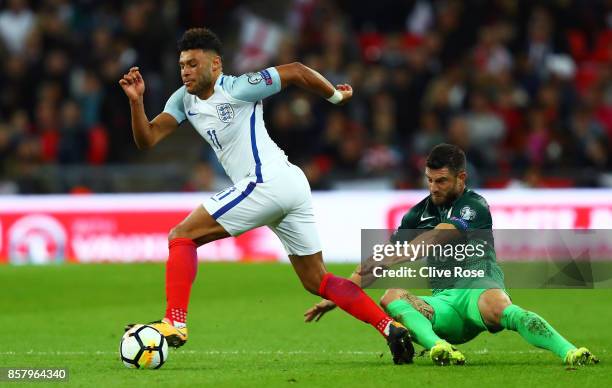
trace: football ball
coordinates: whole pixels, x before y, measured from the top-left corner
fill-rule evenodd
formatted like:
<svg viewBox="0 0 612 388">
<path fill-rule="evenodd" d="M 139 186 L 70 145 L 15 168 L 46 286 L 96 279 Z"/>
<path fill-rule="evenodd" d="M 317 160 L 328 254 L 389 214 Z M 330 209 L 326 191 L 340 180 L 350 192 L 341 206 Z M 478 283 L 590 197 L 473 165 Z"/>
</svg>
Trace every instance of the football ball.
<svg viewBox="0 0 612 388">
<path fill-rule="evenodd" d="M 123 335 L 120 345 L 120 356 L 125 366 L 129 368 L 146 369 L 157 369 L 161 367 L 167 359 L 168 353 L 168 344 L 164 336 L 156 329 L 147 325 L 135 325 Z"/>
<path fill-rule="evenodd" d="M 161 367 L 167 359 L 168 355 L 168 344 L 164 336 L 156 329 L 147 325 L 135 325 L 123 335 L 120 345 L 120 357 L 126 367 L 140 369 L 157 369 Z"/>
</svg>

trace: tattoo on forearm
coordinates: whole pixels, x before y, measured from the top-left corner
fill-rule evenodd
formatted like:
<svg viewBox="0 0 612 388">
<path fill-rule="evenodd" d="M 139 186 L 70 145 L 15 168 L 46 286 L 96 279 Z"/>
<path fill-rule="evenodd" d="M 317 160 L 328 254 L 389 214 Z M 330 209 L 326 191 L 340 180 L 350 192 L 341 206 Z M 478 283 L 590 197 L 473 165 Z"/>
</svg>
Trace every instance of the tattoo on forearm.
<svg viewBox="0 0 612 388">
<path fill-rule="evenodd" d="M 407 292 L 401 295 L 401 299 L 402 299 L 408 302 L 418 311 L 430 321 L 433 317 L 434 312 L 432 307 L 420 298 L 411 294 Z"/>
</svg>

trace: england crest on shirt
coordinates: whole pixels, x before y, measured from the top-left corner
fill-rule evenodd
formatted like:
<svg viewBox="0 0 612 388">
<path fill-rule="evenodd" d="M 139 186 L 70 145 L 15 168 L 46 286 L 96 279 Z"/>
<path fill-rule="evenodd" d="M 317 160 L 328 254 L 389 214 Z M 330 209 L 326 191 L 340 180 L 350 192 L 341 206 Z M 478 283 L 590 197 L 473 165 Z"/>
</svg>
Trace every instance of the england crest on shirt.
<svg viewBox="0 0 612 388">
<path fill-rule="evenodd" d="M 222 122 L 227 123 L 231 122 L 234 117 L 234 113 L 233 109 L 229 103 L 223 103 L 225 104 L 220 104 L 216 105 L 216 108 L 218 115 L 219 118 Z"/>
</svg>

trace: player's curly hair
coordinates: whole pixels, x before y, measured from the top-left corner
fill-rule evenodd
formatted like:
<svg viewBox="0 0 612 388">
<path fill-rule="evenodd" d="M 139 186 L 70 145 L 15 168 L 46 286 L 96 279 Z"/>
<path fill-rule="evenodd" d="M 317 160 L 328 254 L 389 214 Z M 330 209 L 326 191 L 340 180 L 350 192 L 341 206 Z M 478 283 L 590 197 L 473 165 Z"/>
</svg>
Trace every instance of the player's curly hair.
<svg viewBox="0 0 612 388">
<path fill-rule="evenodd" d="M 222 55 L 222 43 L 216 34 L 207 28 L 191 28 L 184 32 L 177 45 L 179 52 L 194 49 L 210 50 L 213 51 L 220 56 Z"/>
<path fill-rule="evenodd" d="M 462 171 L 465 171 L 466 167 L 466 157 L 464 151 L 456 145 L 442 143 L 435 146 L 428 155 L 426 162 L 426 167 L 433 169 L 447 168 L 455 175 Z"/>
</svg>

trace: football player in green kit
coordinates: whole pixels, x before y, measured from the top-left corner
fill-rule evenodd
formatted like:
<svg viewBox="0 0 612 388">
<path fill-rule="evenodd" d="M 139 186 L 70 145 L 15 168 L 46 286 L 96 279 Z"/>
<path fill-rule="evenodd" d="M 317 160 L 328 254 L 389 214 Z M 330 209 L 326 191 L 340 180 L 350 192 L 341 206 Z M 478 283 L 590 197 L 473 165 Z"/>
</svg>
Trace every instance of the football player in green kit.
<svg viewBox="0 0 612 388">
<path fill-rule="evenodd" d="M 489 243 L 480 255 L 473 255 L 461 261 L 461 268 L 471 270 L 482 270 L 485 276 L 468 279 L 452 279 L 450 284 L 448 279 L 430 279 L 432 296 L 417 297 L 402 289 L 388 289 L 380 301 L 390 316 L 408 327 L 414 340 L 429 351 L 431 360 L 437 365 L 464 364 L 465 356 L 452 345 L 465 343 L 485 331 L 493 333 L 506 329 L 518 332 L 521 337 L 534 346 L 549 350 L 562 359 L 565 364 L 572 366 L 597 363 L 598 359 L 585 347 L 578 348 L 564 338 L 545 320 L 537 314 L 513 304 L 505 289 L 503 272 L 497 263 L 493 244 Z M 423 230 L 416 239 L 410 238 L 413 244 L 441 244 L 450 240 L 467 237 L 470 242 L 482 242 L 490 237 L 492 242 L 492 220 L 487 202 L 483 197 L 466 187 L 466 160 L 464 152 L 455 145 L 441 144 L 433 148 L 427 159 L 425 174 L 427 178 L 430 195 L 413 207 L 403 218 L 400 226 L 391 239 L 392 242 L 406 240 L 402 232 Z M 318 320 L 335 305 L 324 299 L 305 313 L 306 321 Z M 350 279 L 362 287 L 369 285 L 375 279 L 359 266 Z M 436 267 L 440 269 L 449 268 L 454 264 L 450 261 L 436 261 Z"/>
</svg>

